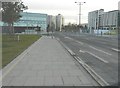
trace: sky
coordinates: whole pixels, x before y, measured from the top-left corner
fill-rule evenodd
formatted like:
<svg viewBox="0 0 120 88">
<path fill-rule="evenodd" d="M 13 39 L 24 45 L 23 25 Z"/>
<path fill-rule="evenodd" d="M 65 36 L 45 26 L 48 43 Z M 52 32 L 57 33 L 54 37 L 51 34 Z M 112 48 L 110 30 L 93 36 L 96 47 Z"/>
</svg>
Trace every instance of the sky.
<svg viewBox="0 0 120 88">
<path fill-rule="evenodd" d="M 119 9 L 118 8 L 118 3 L 120 0 L 21 0 L 23 1 L 25 5 L 27 5 L 29 9 L 25 11 L 28 12 L 43 13 L 50 15 L 51 15 L 55 16 L 59 14 L 63 15 L 65 20 L 65 24 L 68 24 L 69 22 L 71 23 L 78 24 L 79 18 L 78 20 L 79 14 L 78 16 L 79 12 L 79 5 L 78 5 L 74 2 L 87 2 L 82 5 L 81 16 L 81 23 L 87 23 L 88 21 L 88 12 L 94 11 L 95 10 L 104 9 L 105 12 L 115 10 Z"/>
</svg>

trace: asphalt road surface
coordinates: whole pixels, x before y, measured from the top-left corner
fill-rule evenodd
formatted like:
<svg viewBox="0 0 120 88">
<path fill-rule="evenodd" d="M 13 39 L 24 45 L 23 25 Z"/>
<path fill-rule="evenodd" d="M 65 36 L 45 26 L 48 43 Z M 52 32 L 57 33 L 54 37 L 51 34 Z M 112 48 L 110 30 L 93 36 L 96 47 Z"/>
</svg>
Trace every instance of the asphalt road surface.
<svg viewBox="0 0 120 88">
<path fill-rule="evenodd" d="M 110 37 L 107 38 L 103 37 L 93 36 L 85 34 L 79 34 L 79 35 L 75 33 L 60 32 L 56 32 L 54 35 L 55 37 L 60 39 L 60 41 L 61 41 L 68 47 L 79 57 L 88 65 L 100 76 L 108 83 L 111 85 L 113 85 L 117 83 L 118 83 L 118 54 L 120 51 L 118 48 L 118 40 L 114 38 Z"/>
</svg>

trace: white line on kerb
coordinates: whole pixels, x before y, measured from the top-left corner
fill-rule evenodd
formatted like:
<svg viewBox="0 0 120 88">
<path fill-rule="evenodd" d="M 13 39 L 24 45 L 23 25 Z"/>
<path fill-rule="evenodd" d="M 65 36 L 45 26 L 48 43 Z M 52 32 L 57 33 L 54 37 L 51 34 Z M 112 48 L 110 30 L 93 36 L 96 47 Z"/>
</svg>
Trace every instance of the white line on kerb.
<svg viewBox="0 0 120 88">
<path fill-rule="evenodd" d="M 86 52 L 88 53 L 99 59 L 101 61 L 105 63 L 109 63 L 109 62 L 105 60 L 94 54 L 90 52 Z"/>
<path fill-rule="evenodd" d="M 102 50 L 101 50 L 89 45 L 89 47 L 95 50 L 99 51 L 108 55 L 113 55 L 109 53 Z"/>
<path fill-rule="evenodd" d="M 110 48 L 115 51 L 120 52 L 120 50 L 114 48 Z"/>
</svg>

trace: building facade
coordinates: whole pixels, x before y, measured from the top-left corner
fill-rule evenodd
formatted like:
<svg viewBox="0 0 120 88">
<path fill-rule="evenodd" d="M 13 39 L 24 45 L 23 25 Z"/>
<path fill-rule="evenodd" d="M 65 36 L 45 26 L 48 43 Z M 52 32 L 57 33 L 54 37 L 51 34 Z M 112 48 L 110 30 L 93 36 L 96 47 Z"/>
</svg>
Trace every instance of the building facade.
<svg viewBox="0 0 120 88">
<path fill-rule="evenodd" d="M 105 11 L 102 9 L 101 10 L 97 10 L 92 12 L 89 12 L 88 17 L 88 28 L 90 31 L 90 33 L 97 33 L 98 32 L 99 34 L 99 31 L 107 30 L 106 31 L 108 30 L 109 33 L 111 30 L 115 30 L 118 29 L 119 21 L 120 21 L 119 17 L 119 13 L 120 11 L 119 10 L 115 10 L 107 12 L 103 12 Z"/>
<path fill-rule="evenodd" d="M 55 30 L 60 31 L 62 31 L 62 27 L 64 26 L 64 19 L 62 15 L 60 14 L 59 14 L 56 16 L 49 15 L 40 13 L 23 12 L 22 12 L 20 13 L 22 17 L 20 18 L 18 22 L 16 22 L 13 24 L 14 28 L 14 32 L 16 33 L 31 32 L 29 31 L 35 32 L 37 28 L 41 28 L 41 31 L 46 32 L 49 24 L 49 31 L 57 31 Z M 0 26 L 4 27 L 3 28 L 3 32 L 7 33 L 8 32 L 9 32 L 8 24 L 6 23 L 0 22 Z"/>
<path fill-rule="evenodd" d="M 120 29 L 120 0 L 118 3 L 118 29 Z M 119 35 L 120 34 L 120 30 L 118 30 Z"/>
<path fill-rule="evenodd" d="M 101 15 L 102 14 L 104 13 L 104 9 L 99 9 L 101 10 L 96 10 L 88 13 L 88 28 L 91 34 L 95 32 L 93 31 L 99 29 Z"/>
<path fill-rule="evenodd" d="M 51 15 L 48 15 L 47 20 L 47 25 L 49 25 L 50 32 L 51 31 L 55 31 L 56 29 L 56 17 Z"/>
<path fill-rule="evenodd" d="M 43 31 L 46 31 L 47 25 L 47 14 L 35 13 L 26 12 L 22 12 L 21 14 L 22 16 L 18 22 L 14 23 L 14 27 L 16 31 L 29 30 L 35 30 L 36 27 L 41 27 L 42 32 Z"/>
<path fill-rule="evenodd" d="M 56 17 L 56 30 L 58 31 L 62 31 L 62 27 L 64 26 L 64 19 L 62 15 L 60 14 L 59 13 Z"/>
<path fill-rule="evenodd" d="M 41 28 L 41 31 L 46 31 L 47 25 L 47 14 L 35 13 L 26 12 L 22 12 L 20 13 L 22 17 L 20 18 L 18 22 L 14 22 L 13 27 L 14 25 L 14 31 L 15 33 L 19 33 L 29 31 L 34 31 L 35 33 L 36 29 L 37 28 L 39 28 L 37 27 Z M 3 32 L 8 32 L 7 26 L 9 25 L 6 23 L 1 22 L 0 25 L 3 26 Z"/>
<path fill-rule="evenodd" d="M 118 3 L 118 10 L 120 10 L 120 0 Z"/>
<path fill-rule="evenodd" d="M 107 30 L 113 30 L 117 29 L 118 25 L 118 10 L 114 10 L 112 11 L 106 12 L 103 14 L 101 16 L 100 29 Z"/>
</svg>

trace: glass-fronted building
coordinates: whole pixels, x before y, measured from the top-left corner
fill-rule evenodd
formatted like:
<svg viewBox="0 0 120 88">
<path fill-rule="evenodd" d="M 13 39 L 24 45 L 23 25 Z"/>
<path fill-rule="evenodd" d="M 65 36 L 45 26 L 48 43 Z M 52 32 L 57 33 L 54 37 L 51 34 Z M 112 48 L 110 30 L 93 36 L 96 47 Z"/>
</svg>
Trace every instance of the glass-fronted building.
<svg viewBox="0 0 120 88">
<path fill-rule="evenodd" d="M 14 23 L 15 30 L 18 30 L 19 32 L 20 28 L 23 28 L 23 30 L 33 30 L 37 27 L 41 27 L 42 32 L 43 31 L 46 31 L 47 25 L 47 14 L 35 13 L 26 12 L 22 12 L 21 14 L 22 16 L 18 22 Z"/>
<path fill-rule="evenodd" d="M 25 32 L 27 30 L 34 30 L 38 27 L 41 27 L 41 31 L 46 31 L 47 25 L 47 14 L 37 13 L 26 12 L 22 12 L 21 15 L 22 16 L 19 20 L 19 21 L 14 23 L 14 29 L 16 33 Z M 1 23 L 1 25 L 5 26 L 5 25 Z"/>
</svg>

